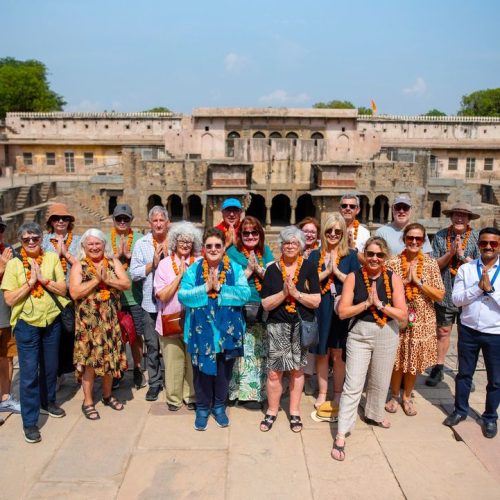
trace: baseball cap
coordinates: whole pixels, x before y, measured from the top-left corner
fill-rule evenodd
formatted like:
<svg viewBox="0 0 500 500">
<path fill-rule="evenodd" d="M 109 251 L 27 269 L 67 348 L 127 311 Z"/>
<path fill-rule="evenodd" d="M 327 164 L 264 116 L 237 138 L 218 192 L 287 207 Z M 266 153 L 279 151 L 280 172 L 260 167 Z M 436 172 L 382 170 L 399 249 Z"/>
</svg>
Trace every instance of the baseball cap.
<svg viewBox="0 0 500 500">
<path fill-rule="evenodd" d="M 241 210 L 242 208 L 241 202 L 238 199 L 234 198 L 228 198 L 223 202 L 222 206 L 222 210 L 232 207 L 233 207 L 237 208 Z"/>
<path fill-rule="evenodd" d="M 408 196 L 404 194 L 400 194 L 402 195 L 398 195 L 395 199 L 393 205 L 402 204 L 404 204 L 410 207 L 412 206 L 411 200 L 410 200 L 409 196 Z"/>
<path fill-rule="evenodd" d="M 115 218 L 118 216 L 123 215 L 127 216 L 131 219 L 133 219 L 133 215 L 132 208 L 127 204 L 118 204 L 115 208 L 113 212 L 113 218 Z"/>
</svg>

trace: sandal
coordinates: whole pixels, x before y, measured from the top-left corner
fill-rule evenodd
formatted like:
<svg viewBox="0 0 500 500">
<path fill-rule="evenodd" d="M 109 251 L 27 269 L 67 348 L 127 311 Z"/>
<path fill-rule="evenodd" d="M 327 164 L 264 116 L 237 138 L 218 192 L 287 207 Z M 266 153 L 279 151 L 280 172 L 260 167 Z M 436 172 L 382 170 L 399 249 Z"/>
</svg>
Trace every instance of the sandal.
<svg viewBox="0 0 500 500">
<path fill-rule="evenodd" d="M 295 433 L 297 433 L 301 432 L 303 426 L 300 415 L 291 415 L 289 421 L 290 425 L 290 429 Z"/>
<path fill-rule="evenodd" d="M 314 404 L 314 408 L 317 410 L 319 409 L 322 404 L 326 402 L 326 393 L 318 393 L 318 396 Z M 320 397 L 323 396 L 322 398 Z"/>
<path fill-rule="evenodd" d="M 414 403 L 412 399 L 408 399 L 410 400 L 403 400 L 402 402 L 402 406 L 404 413 L 408 416 L 414 416 L 417 414 L 417 410 L 415 408 Z"/>
<path fill-rule="evenodd" d="M 86 405 L 82 404 L 81 408 L 84 415 L 87 419 L 92 420 L 99 420 L 100 416 L 98 412 L 95 408 L 95 404 Z"/>
<path fill-rule="evenodd" d="M 344 461 L 345 457 L 345 438 L 339 437 L 341 436 L 336 436 L 334 440 L 333 447 L 331 453 L 331 457 L 335 460 L 340 461 Z M 344 441 L 344 445 L 340 446 L 336 444 L 338 439 L 342 439 Z M 335 455 L 335 451 L 337 452 L 337 456 Z"/>
<path fill-rule="evenodd" d="M 102 403 L 106 406 L 108 406 L 114 410 L 118 411 L 122 411 L 124 409 L 124 405 L 118 400 L 113 396 L 112 395 L 107 398 L 103 397 L 102 398 Z"/>
<path fill-rule="evenodd" d="M 392 397 L 385 405 L 385 410 L 390 413 L 396 413 L 398 409 L 399 405 L 399 403 L 396 397 Z"/>
<path fill-rule="evenodd" d="M 277 417 L 277 415 L 266 414 L 264 418 L 261 422 L 260 425 L 260 429 L 262 432 L 266 432 L 270 431 Z"/>
<path fill-rule="evenodd" d="M 365 418 L 365 423 L 369 425 L 380 427 L 385 429 L 389 429 L 391 426 L 390 422 L 388 420 L 384 420 L 380 422 L 378 422 L 370 418 L 366 417 Z"/>
</svg>

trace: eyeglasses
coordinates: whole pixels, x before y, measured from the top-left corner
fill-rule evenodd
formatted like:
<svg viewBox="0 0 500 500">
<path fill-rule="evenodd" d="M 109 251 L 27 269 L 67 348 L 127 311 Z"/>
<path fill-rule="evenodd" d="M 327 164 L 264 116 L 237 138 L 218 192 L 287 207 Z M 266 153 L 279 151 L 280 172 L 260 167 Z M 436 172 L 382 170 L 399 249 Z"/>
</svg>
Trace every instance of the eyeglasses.
<svg viewBox="0 0 500 500">
<path fill-rule="evenodd" d="M 36 243 L 38 243 L 41 239 L 41 237 L 39 236 L 29 236 L 27 237 L 21 238 L 21 240 L 23 244 L 27 244 L 31 242 Z"/>
<path fill-rule="evenodd" d="M 386 254 L 384 252 L 380 252 L 366 251 L 366 256 L 369 258 L 377 257 L 378 259 L 382 259 L 384 258 Z"/>
<path fill-rule="evenodd" d="M 393 207 L 396 212 L 401 211 L 407 212 L 409 211 L 411 207 L 407 206 L 409 205 L 401 204 L 397 204 L 393 206 Z"/>
<path fill-rule="evenodd" d="M 340 205 L 342 209 L 346 209 L 348 208 L 352 210 L 353 210 L 359 207 L 358 206 L 357 204 L 348 204 L 344 203 Z"/>
<path fill-rule="evenodd" d="M 341 237 L 343 233 L 343 231 L 339 229 L 330 229 L 326 231 L 325 232 L 326 237 L 335 235 L 337 237 Z"/>
<path fill-rule="evenodd" d="M 131 218 L 126 216 L 117 216 L 116 218 L 115 216 L 115 221 L 119 223 L 129 223 L 131 220 Z"/>
<path fill-rule="evenodd" d="M 205 244 L 205 249 L 210 250 L 214 249 L 218 250 L 222 249 L 223 246 L 222 243 L 216 243 L 214 244 Z"/>
<path fill-rule="evenodd" d="M 287 241 L 282 244 L 284 246 L 289 246 L 298 247 L 299 245 L 299 243 L 297 241 L 293 240 L 291 241 Z"/>
<path fill-rule="evenodd" d="M 420 244 L 423 243 L 424 239 L 424 237 L 420 236 L 411 236 L 407 235 L 404 240 L 408 243 L 410 243 L 414 241 Z"/>
<path fill-rule="evenodd" d="M 184 240 L 178 239 L 177 242 L 177 244 L 184 246 L 191 246 L 193 245 L 193 241 L 188 240 Z"/>
<path fill-rule="evenodd" d="M 242 236 L 246 238 L 251 237 L 257 237 L 259 236 L 259 232 L 257 230 L 253 230 L 251 231 L 242 231 Z"/>
<path fill-rule="evenodd" d="M 317 233 L 317 231 L 315 230 L 302 230 L 303 233 L 307 235 L 316 235 Z"/>
<path fill-rule="evenodd" d="M 494 249 L 498 248 L 499 244 L 499 242 L 498 241 L 494 241 L 480 240 L 478 243 L 479 248 L 484 249 L 488 247 L 489 246 L 491 246 L 492 249 Z"/>
<path fill-rule="evenodd" d="M 61 221 L 66 222 L 71 222 L 72 218 L 69 216 L 59 216 L 55 215 L 57 216 L 52 216 L 51 219 L 52 222 L 57 222 Z"/>
</svg>

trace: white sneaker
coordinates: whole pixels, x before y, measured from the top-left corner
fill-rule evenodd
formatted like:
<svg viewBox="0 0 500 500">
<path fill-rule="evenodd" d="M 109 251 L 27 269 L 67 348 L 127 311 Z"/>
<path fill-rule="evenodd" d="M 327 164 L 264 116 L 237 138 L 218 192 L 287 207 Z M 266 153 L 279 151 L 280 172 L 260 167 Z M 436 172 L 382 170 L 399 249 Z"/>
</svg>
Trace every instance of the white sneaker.
<svg viewBox="0 0 500 500">
<path fill-rule="evenodd" d="M 0 412 L 19 413 L 21 413 L 21 406 L 19 401 L 15 399 L 12 395 L 9 395 L 9 398 L 1 402 L 0 403 Z"/>
</svg>

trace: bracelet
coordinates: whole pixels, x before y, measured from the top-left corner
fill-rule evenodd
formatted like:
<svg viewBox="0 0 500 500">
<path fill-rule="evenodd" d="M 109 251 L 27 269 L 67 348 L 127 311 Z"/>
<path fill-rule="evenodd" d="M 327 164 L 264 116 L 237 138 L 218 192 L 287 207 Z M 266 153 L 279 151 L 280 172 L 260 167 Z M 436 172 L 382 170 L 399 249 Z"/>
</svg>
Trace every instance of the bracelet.
<svg viewBox="0 0 500 500">
<path fill-rule="evenodd" d="M 302 292 L 299 292 L 298 299 L 301 300 L 302 298 Z"/>
</svg>

